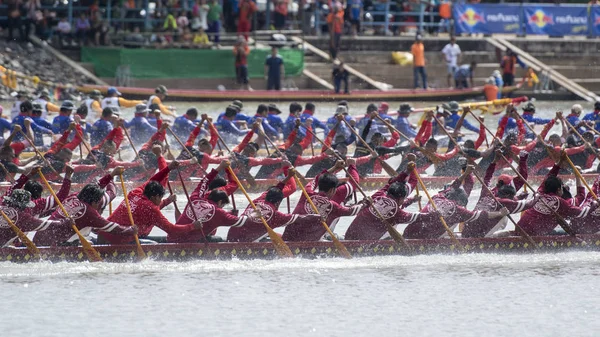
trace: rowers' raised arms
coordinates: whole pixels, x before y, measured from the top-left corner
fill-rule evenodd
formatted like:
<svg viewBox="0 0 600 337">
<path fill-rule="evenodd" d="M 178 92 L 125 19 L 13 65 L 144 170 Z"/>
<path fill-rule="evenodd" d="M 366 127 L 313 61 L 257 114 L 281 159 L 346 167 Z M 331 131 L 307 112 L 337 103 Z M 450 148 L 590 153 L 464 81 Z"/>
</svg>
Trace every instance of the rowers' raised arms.
<svg viewBox="0 0 600 337">
<path fill-rule="evenodd" d="M 177 160 L 173 160 L 168 166 L 168 167 L 170 170 L 174 170 L 178 168 L 180 165 L 180 164 Z"/>
<path fill-rule="evenodd" d="M 219 171 L 224 170 L 230 167 L 231 166 L 231 162 L 228 160 L 223 160 L 218 166 L 216 170 Z"/>
<path fill-rule="evenodd" d="M 65 179 L 69 179 L 70 180 L 74 172 L 74 168 L 70 165 L 66 164 L 68 165 L 65 165 Z"/>
</svg>

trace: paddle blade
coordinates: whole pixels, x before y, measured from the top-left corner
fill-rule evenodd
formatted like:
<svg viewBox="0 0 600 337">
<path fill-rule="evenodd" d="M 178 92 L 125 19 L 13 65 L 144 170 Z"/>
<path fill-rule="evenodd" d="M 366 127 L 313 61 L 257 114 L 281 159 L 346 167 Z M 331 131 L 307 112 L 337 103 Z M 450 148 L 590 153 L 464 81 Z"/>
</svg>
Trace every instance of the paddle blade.
<svg viewBox="0 0 600 337">
<path fill-rule="evenodd" d="M 100 255 L 92 246 L 81 234 L 75 225 L 73 223 L 72 227 L 77 234 L 82 245 L 83 250 L 85 253 L 87 257 L 90 262 L 100 262 L 103 260 Z"/>
<path fill-rule="evenodd" d="M 134 236 L 137 248 L 137 257 L 139 261 L 143 260 L 147 258 L 147 256 L 142 247 L 137 234 Z"/>
<path fill-rule="evenodd" d="M 263 223 L 271 240 L 274 245 L 275 249 L 280 256 L 283 257 L 293 257 L 293 254 L 289 247 L 285 243 L 282 238 L 269 227 L 265 220 L 261 217 Z"/>
<path fill-rule="evenodd" d="M 393 226 L 386 222 L 386 227 L 388 232 L 394 241 L 399 244 L 403 246 L 406 250 L 410 252 L 412 249 L 408 244 L 404 238 Z"/>
<path fill-rule="evenodd" d="M 343 257 L 347 259 L 352 259 L 352 256 L 345 246 L 344 246 L 336 236 L 332 236 L 332 238 L 334 245 L 342 257 Z"/>
</svg>

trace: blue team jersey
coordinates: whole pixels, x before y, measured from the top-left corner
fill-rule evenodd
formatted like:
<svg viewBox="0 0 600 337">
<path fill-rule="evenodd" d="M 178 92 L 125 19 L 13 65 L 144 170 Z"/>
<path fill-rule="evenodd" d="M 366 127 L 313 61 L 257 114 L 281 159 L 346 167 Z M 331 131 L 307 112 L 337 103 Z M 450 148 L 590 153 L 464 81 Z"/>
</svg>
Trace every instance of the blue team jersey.
<svg viewBox="0 0 600 337">
<path fill-rule="evenodd" d="M 195 121 L 190 120 L 184 116 L 179 116 L 174 121 L 172 129 L 175 134 L 181 139 L 187 139 L 192 132 L 195 128 L 196 126 L 194 122 Z"/>
<path fill-rule="evenodd" d="M 20 114 L 13 119 L 12 125 L 13 129 L 15 125 L 19 125 L 24 131 L 25 129 L 24 120 L 27 119 L 31 119 L 32 121 L 31 126 L 33 132 L 39 131 L 43 134 L 47 134 L 51 135 L 53 134 L 52 130 L 39 125 L 33 121 L 29 116 L 27 116 Z M 14 138 L 14 141 L 23 141 L 24 139 L 22 133 L 17 133 Z"/>
<path fill-rule="evenodd" d="M 69 116 L 59 115 L 54 118 L 52 124 L 52 131 L 56 134 L 61 134 L 68 129 L 70 123 L 74 121 L 73 120 L 71 116 Z"/>
<path fill-rule="evenodd" d="M 590 112 L 584 116 L 582 120 L 585 121 L 590 121 L 595 123 L 594 127 L 596 131 L 599 131 L 600 133 L 600 113 L 594 112 Z"/>
<path fill-rule="evenodd" d="M 151 138 L 153 134 L 157 132 L 157 128 L 151 124 L 147 118 L 142 116 L 136 116 L 130 121 L 125 123 L 125 128 L 129 129 L 130 135 L 134 143 L 139 144 L 145 143 Z M 155 123 L 156 126 L 156 119 L 154 119 Z"/>
<path fill-rule="evenodd" d="M 108 121 L 101 119 L 96 121 L 91 128 L 91 132 L 90 141 L 92 146 L 95 146 L 102 142 L 105 137 L 113 130 L 113 124 Z"/>
</svg>

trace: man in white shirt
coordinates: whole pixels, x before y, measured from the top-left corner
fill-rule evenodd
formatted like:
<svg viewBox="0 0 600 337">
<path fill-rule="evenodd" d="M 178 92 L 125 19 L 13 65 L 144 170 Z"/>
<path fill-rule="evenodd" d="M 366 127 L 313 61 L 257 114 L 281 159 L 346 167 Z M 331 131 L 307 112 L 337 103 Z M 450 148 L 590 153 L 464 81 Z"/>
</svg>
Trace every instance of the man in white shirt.
<svg viewBox="0 0 600 337">
<path fill-rule="evenodd" d="M 459 63 L 460 59 L 461 52 L 460 48 L 456 43 L 455 37 L 451 37 L 450 43 L 445 46 L 442 50 L 442 54 L 444 55 L 446 61 L 447 67 L 447 82 L 449 87 L 452 88 L 452 80 L 456 71 L 458 68 L 457 64 Z"/>
<path fill-rule="evenodd" d="M 59 22 L 57 26 L 57 30 L 60 40 L 61 46 L 64 42 L 64 38 L 68 38 L 72 44 L 72 39 L 73 37 L 71 24 L 69 22 L 66 17 L 63 17 Z"/>
</svg>

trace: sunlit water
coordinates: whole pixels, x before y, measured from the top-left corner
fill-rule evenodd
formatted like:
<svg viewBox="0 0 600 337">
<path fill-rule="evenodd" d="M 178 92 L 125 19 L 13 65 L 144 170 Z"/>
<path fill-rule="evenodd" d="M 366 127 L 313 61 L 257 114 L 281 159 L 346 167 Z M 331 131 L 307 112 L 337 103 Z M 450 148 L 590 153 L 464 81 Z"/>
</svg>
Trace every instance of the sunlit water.
<svg viewBox="0 0 600 337">
<path fill-rule="evenodd" d="M 83 263 L 36 263 L 26 264 L 0 263 L 0 290 L 4 312 L 0 317 L 1 336 L 303 336 L 597 336 L 600 330 L 598 285 L 600 253 L 573 252 L 556 254 L 515 255 L 472 254 L 451 256 L 381 257 L 346 260 L 340 259 L 252 261 L 200 261 L 177 263 L 147 261 L 135 264 Z M 193 105 L 215 117 L 227 103 L 176 103 L 180 112 Z M 557 109 L 568 111 L 571 102 L 539 103 L 541 116 L 552 116 Z M 325 119 L 335 110 L 335 104 L 319 104 L 318 117 Z M 344 233 L 353 218 L 343 218 L 335 229 L 338 234 Z M 350 103 L 352 114 L 362 114 L 367 104 Z M 237 207 L 242 210 L 248 205 L 241 195 L 236 195 Z M 469 207 L 473 208 L 481 189 L 474 189 Z M 168 218 L 174 220 L 173 205 L 164 209 Z M 498 116 L 486 119 L 487 126 L 495 127 Z M 299 197 L 298 191 L 291 200 L 293 209 Z M 186 201 L 180 194 L 178 204 L 182 209 Z M 251 114 L 257 105 L 248 105 L 245 110 Z M 220 228 L 217 235 L 226 236 L 226 229 Z M 158 228 L 151 235 L 165 235 Z M 280 210 L 287 211 L 284 202 Z M 408 210 L 417 211 L 414 204 Z"/>
</svg>

